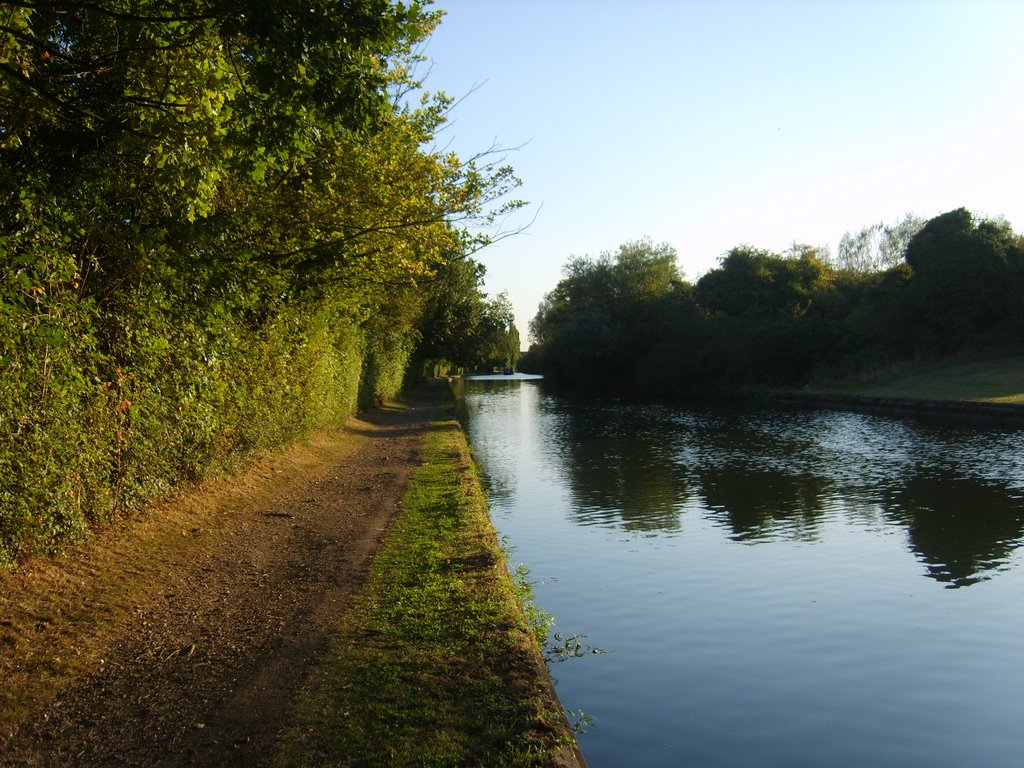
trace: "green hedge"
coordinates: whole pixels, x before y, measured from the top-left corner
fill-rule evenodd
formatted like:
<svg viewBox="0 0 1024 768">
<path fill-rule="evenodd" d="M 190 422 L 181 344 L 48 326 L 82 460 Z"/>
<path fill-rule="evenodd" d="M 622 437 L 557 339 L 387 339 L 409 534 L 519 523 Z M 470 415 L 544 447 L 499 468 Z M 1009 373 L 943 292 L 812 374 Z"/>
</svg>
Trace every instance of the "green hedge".
<svg viewBox="0 0 1024 768">
<path fill-rule="evenodd" d="M 80 291 L 82 276 L 73 259 L 60 260 L 61 243 L 40 240 L 38 249 L 12 248 L 25 254 L 0 289 L 0 563 L 10 566 L 27 553 L 55 550 L 118 515 L 164 493 L 180 483 L 233 467 L 242 459 L 317 429 L 341 422 L 363 405 L 394 396 L 399 391 L 412 345 L 410 326 L 374 324 L 352 316 L 336 301 L 282 301 L 256 319 L 248 316 L 244 292 L 220 296 L 209 285 L 183 290 L 161 276 L 120 292 L 101 309 Z"/>
</svg>

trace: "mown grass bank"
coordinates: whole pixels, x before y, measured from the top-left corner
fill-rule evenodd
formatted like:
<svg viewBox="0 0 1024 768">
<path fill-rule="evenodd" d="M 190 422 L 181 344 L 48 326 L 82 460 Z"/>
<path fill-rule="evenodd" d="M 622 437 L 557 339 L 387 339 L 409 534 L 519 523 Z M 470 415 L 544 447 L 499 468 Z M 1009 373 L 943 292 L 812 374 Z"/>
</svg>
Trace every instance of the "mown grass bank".
<svg viewBox="0 0 1024 768">
<path fill-rule="evenodd" d="M 314 669 L 299 700 L 296 719 L 275 762 L 281 766 L 569 766 L 583 764 L 541 658 L 539 642 L 529 623 L 492 529 L 482 488 L 463 433 L 455 421 L 436 422 L 428 439 L 426 463 L 416 471 L 400 512 L 374 562 L 369 582 L 349 613 L 330 651 Z"/>
<path fill-rule="evenodd" d="M 975 361 L 949 361 L 903 367 L 857 381 L 828 382 L 808 390 L 813 392 L 882 397 L 900 397 L 931 400 L 953 400 L 1000 403 L 1024 403 L 1024 356 Z"/>
<path fill-rule="evenodd" d="M 784 391 L 773 393 L 771 397 L 776 401 L 830 407 L 848 407 L 901 412 L 929 413 L 1024 421 L 1024 356 L 986 360 L 933 362 L 909 365 L 872 376 L 855 380 L 825 381 L 798 391 Z"/>
</svg>

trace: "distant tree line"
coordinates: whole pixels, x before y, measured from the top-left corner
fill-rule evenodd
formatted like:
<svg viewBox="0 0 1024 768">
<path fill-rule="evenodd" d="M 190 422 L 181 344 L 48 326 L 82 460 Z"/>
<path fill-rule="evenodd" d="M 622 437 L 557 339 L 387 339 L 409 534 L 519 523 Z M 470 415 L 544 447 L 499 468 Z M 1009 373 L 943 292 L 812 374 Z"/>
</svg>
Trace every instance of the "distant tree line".
<svg viewBox="0 0 1024 768">
<path fill-rule="evenodd" d="M 482 270 L 471 256 L 496 236 L 493 225 L 522 204 L 506 197 L 520 183 L 494 148 L 466 160 L 434 144 L 454 101 L 423 92 L 415 76 L 419 47 L 441 19 L 420 2 L 305 0 L 97 0 L 90 2 L 24 0 L 5 4 L 0 22 L 0 566 L 30 551 L 55 547 L 148 498 L 314 428 L 343 421 L 358 407 L 394 395 L 406 379 L 436 367 L 480 365 L 509 360 L 513 332 L 506 298 L 488 299 L 480 290 Z"/>
<path fill-rule="evenodd" d="M 782 255 L 743 244 L 730 250 L 716 267 L 691 284 L 679 273 L 674 249 L 645 240 L 626 244 L 595 259 L 575 258 L 564 267 L 562 281 L 544 298 L 530 326 L 534 344 L 521 364 L 569 387 L 680 396 L 716 394 L 746 388 L 799 385 L 821 376 L 848 377 L 908 359 L 939 358 L 962 353 L 1019 354 L 1024 346 L 1024 239 L 1004 221 L 979 219 L 961 207 L 925 222 L 910 216 L 891 228 L 878 225 L 843 237 L 836 260 L 821 248 L 796 244 Z"/>
</svg>

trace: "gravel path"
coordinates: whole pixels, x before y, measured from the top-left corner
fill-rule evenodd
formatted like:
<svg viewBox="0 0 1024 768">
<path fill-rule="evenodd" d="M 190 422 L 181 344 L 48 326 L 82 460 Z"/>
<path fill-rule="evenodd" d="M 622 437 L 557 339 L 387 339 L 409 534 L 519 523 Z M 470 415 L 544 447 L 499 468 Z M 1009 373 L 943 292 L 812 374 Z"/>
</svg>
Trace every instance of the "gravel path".
<svg viewBox="0 0 1024 768">
<path fill-rule="evenodd" d="M 0 755 L 0 765 L 267 766 L 310 665 L 329 640 L 331 632 L 365 578 L 370 561 L 406 487 L 411 471 L 422 462 L 424 437 L 436 413 L 428 402 L 413 403 L 409 409 L 383 409 L 361 423 L 367 437 L 344 459 L 314 479 L 289 488 L 268 505 L 234 521 L 195 562 L 158 587 L 105 654 L 96 671 L 75 682 L 47 706 L 47 718 L 21 724 Z"/>
</svg>

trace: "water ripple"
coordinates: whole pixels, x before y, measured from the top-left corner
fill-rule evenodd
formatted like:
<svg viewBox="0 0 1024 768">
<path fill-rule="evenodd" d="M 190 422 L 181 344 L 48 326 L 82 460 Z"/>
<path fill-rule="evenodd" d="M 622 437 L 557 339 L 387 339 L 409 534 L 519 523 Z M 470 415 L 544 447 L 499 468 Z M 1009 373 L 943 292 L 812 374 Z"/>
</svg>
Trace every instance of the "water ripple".
<svg viewBox="0 0 1024 768">
<path fill-rule="evenodd" d="M 590 765 L 710 766 L 777 766 L 1017 766 L 1024 747 L 1019 725 L 1024 717 L 1024 642 L 1024 432 L 831 411 L 694 409 L 613 402 L 577 403 L 551 396 L 535 385 L 493 383 L 467 386 L 464 407 L 472 444 L 490 488 L 495 521 L 540 582 L 535 590 L 541 606 L 554 613 L 562 631 L 579 632 L 610 653 L 558 666 L 558 687 L 565 706 L 595 715 L 598 724 L 581 742 Z"/>
</svg>

